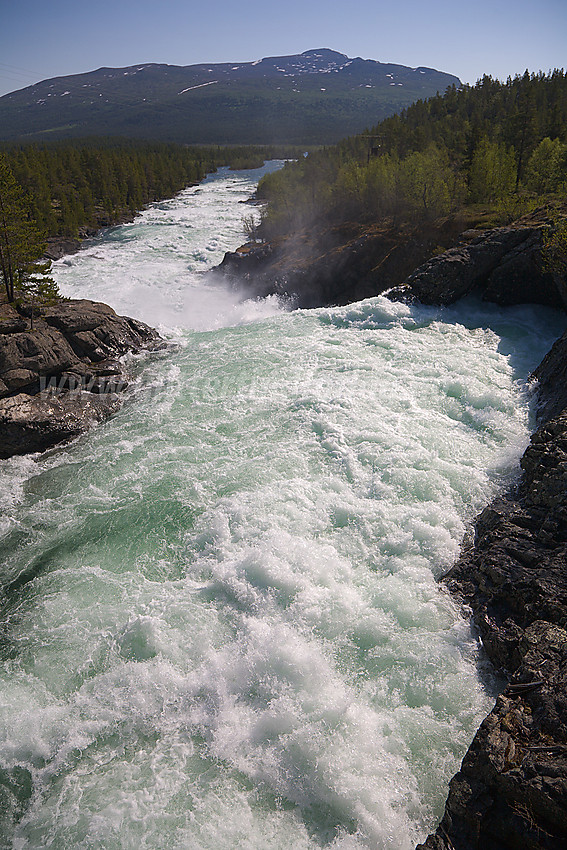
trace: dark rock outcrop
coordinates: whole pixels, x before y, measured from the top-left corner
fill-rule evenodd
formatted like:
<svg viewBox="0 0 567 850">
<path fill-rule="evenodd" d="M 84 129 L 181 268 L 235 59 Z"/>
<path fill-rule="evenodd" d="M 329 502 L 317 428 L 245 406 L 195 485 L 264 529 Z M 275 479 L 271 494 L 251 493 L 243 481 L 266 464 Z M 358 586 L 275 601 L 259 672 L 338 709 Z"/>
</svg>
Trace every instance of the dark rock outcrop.
<svg viewBox="0 0 567 850">
<path fill-rule="evenodd" d="M 77 232 L 77 238 L 65 236 L 56 236 L 48 237 L 44 255 L 45 259 L 53 261 L 58 260 L 67 255 L 77 253 L 80 249 L 84 240 L 96 236 L 104 229 L 133 221 L 138 214 L 129 210 L 121 211 L 111 215 L 97 207 L 95 213 L 96 225 L 79 225 Z"/>
<path fill-rule="evenodd" d="M 56 395 L 46 392 L 42 392 L 33 396 L 21 393 L 0 401 L 0 457 L 4 458 L 19 454 L 41 451 L 80 435 L 95 423 L 105 419 L 120 407 L 120 398 L 118 392 L 110 392 L 98 395 L 91 392 L 79 391 L 62 392 Z"/>
<path fill-rule="evenodd" d="M 216 271 L 222 274 L 236 287 L 244 290 L 254 297 L 264 297 L 274 294 L 290 298 L 296 306 L 303 308 L 340 305 L 376 295 L 403 282 L 412 271 L 429 257 L 437 247 L 452 244 L 459 229 L 457 222 L 447 223 L 442 227 L 423 227 L 418 230 L 409 227 L 344 225 L 340 228 L 317 227 L 284 239 L 260 244 L 248 243 L 234 252 L 228 252 Z"/>
<path fill-rule="evenodd" d="M 534 373 L 539 385 L 540 409 L 540 415 L 544 421 L 558 415 L 563 410 L 567 407 L 567 331 L 552 347 Z"/>
<path fill-rule="evenodd" d="M 542 253 L 544 235 L 551 222 L 537 217 L 514 225 L 483 230 L 462 230 L 458 220 L 447 220 L 414 229 L 409 227 L 345 225 L 341 228 L 316 228 L 268 243 L 244 245 L 235 252 L 228 252 L 217 269 L 237 287 L 247 289 L 253 296 L 262 297 L 273 294 L 288 296 L 299 308 L 339 305 L 384 293 L 393 300 L 446 305 L 474 292 L 483 299 L 503 306 L 526 303 L 535 303 L 567 310 L 567 284 L 544 268 Z"/>
<path fill-rule="evenodd" d="M 543 227 L 511 226 L 484 231 L 479 234 L 474 231 L 462 234 L 462 240 L 460 244 L 437 256 L 433 257 L 409 276 L 402 285 L 394 288 L 387 294 L 392 300 L 417 301 L 426 304 L 450 304 L 471 293 L 479 293 L 484 300 L 506 306 L 525 303 L 537 303 L 561 309 L 567 309 L 564 287 L 559 286 L 555 276 L 544 269 L 542 262 L 542 250 L 544 231 Z"/>
<path fill-rule="evenodd" d="M 563 850 L 567 845 L 567 396 L 565 381 L 567 365 L 567 333 L 554 346 L 535 372 L 539 382 L 540 413 L 542 421 L 521 461 L 522 477 L 514 491 L 492 502 L 477 518 L 474 543 L 444 578 L 445 585 L 470 608 L 487 655 L 509 684 L 480 728 L 450 786 L 445 812 L 438 830 L 419 847 L 423 850 Z"/>
<path fill-rule="evenodd" d="M 128 386 L 124 366 L 116 359 L 127 353 L 160 346 L 159 337 L 151 328 L 135 320 L 119 316 L 107 305 L 86 300 L 76 301 L 63 301 L 53 306 L 41 308 L 39 316 L 34 315 L 33 330 L 25 307 L 18 310 L 7 304 L 0 305 L 0 458 L 43 450 L 83 433 L 93 422 L 102 420 L 116 410 L 120 403 L 120 393 Z"/>
<path fill-rule="evenodd" d="M 66 255 L 75 253 L 80 249 L 81 243 L 79 239 L 59 237 L 52 237 L 47 239 L 47 245 L 44 254 L 45 259 L 54 261 L 60 259 Z"/>
</svg>

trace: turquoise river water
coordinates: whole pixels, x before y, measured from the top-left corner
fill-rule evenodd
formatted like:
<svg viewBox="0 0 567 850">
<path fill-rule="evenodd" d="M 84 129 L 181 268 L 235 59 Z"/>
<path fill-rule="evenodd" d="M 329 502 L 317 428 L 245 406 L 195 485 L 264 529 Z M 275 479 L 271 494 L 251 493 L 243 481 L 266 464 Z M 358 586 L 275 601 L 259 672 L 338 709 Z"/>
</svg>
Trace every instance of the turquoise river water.
<svg viewBox="0 0 567 850">
<path fill-rule="evenodd" d="M 204 272 L 243 241 L 243 204 L 262 172 L 220 172 L 173 199 L 150 207 L 131 224 L 115 228 L 54 267 L 64 295 L 95 298 L 158 327 L 169 342 L 165 351 L 129 358 L 134 377 L 120 413 L 70 445 L 39 456 L 0 461 L 2 608 L 0 668 L 0 801 L 2 847 L 200 850 L 294 850 L 380 848 L 409 850 L 433 828 L 443 809 L 448 784 L 495 693 L 470 625 L 435 579 L 454 559 L 476 513 L 512 480 L 532 425 L 526 377 L 564 327 L 552 311 L 527 307 L 505 310 L 472 301 L 447 309 L 404 306 L 380 297 L 338 308 L 293 312 L 276 299 L 246 300 Z"/>
</svg>

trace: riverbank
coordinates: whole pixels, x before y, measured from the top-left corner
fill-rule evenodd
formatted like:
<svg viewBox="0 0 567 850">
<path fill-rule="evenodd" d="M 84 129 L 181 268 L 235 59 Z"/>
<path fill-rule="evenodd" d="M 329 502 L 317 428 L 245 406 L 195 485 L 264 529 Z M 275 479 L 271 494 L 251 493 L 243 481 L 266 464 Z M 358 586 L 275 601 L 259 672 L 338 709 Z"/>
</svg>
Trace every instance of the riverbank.
<svg viewBox="0 0 567 850">
<path fill-rule="evenodd" d="M 0 302 L 0 458 L 42 451 L 73 438 L 86 431 L 95 422 L 102 421 L 118 409 L 130 376 L 122 355 L 159 347 L 161 343 L 158 334 L 144 323 L 117 315 L 108 305 L 86 300 L 62 302 L 48 307 L 34 308 L 33 328 L 28 308 Z"/>
<path fill-rule="evenodd" d="M 114 216 L 109 216 L 105 214 L 100 214 L 96 226 L 80 225 L 76 237 L 62 236 L 52 236 L 47 238 L 47 245 L 44 255 L 44 259 L 53 261 L 58 260 L 67 255 L 77 253 L 86 239 L 93 238 L 109 227 L 113 227 L 132 222 L 142 210 L 134 212 L 130 211 L 124 211 Z"/>
<path fill-rule="evenodd" d="M 450 788 L 443 818 L 438 828 L 419 848 L 426 850 L 511 850 L 522 846 L 534 850 L 563 850 L 567 833 L 567 464 L 567 332 L 554 346 L 534 373 L 539 389 L 539 425 L 521 461 L 522 475 L 516 488 L 486 507 L 475 523 L 475 542 L 441 581 L 470 611 L 488 657 L 508 684 L 477 733 Z M 438 233 L 419 239 L 414 232 L 370 231 L 332 245 L 303 233 L 288 245 L 249 245 L 226 257 L 219 269 L 235 284 L 262 296 L 274 292 L 287 295 L 300 306 L 313 306 L 317 300 L 329 305 L 385 292 L 392 299 L 444 305 L 473 293 L 501 305 L 538 303 L 566 310 L 566 281 L 548 271 L 542 259 L 543 234 L 550 223 L 543 210 L 511 226 L 462 232 L 447 251 L 431 249 Z M 408 273 L 406 263 L 428 252 L 421 265 Z M 449 241 L 453 234 L 447 229 L 443 237 Z"/>
</svg>

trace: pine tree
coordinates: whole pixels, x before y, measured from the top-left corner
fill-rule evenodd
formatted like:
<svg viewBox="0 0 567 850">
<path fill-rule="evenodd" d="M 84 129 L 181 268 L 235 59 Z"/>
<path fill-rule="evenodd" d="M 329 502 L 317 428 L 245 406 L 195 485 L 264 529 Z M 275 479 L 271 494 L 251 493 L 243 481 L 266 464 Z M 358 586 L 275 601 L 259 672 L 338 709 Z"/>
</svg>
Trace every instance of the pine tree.
<svg viewBox="0 0 567 850">
<path fill-rule="evenodd" d="M 0 153 L 0 271 L 8 301 L 13 302 L 16 297 L 29 296 L 34 300 L 56 297 L 56 286 L 49 277 L 50 263 L 41 261 L 41 257 L 45 249 L 45 240 L 34 221 L 30 218 L 24 193 L 14 177 L 5 155 Z"/>
</svg>

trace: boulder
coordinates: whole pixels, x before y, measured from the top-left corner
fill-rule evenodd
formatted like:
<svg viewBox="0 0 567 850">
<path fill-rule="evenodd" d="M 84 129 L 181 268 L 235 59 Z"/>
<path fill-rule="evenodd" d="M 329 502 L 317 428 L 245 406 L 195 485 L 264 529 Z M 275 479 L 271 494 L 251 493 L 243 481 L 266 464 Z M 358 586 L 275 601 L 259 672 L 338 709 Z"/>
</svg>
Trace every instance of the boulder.
<svg viewBox="0 0 567 850">
<path fill-rule="evenodd" d="M 25 318 L 26 310 L 20 307 L 22 315 L 9 305 L 1 305 L 0 326 L 4 317 L 5 324 L 0 335 L 0 458 L 40 451 L 76 436 L 117 409 L 121 393 L 129 385 L 125 367 L 116 359 L 128 352 L 135 352 L 145 348 L 157 348 L 163 345 L 155 331 L 137 320 L 119 316 L 107 305 L 86 300 L 66 301 L 39 309 L 32 328 Z"/>
<path fill-rule="evenodd" d="M 9 334 L 26 330 L 27 326 L 26 320 L 9 304 L 0 304 L 0 334 Z"/>
<path fill-rule="evenodd" d="M 89 391 L 53 394 L 44 392 L 31 396 L 23 393 L 0 400 L 0 458 L 4 459 L 14 455 L 42 451 L 60 443 L 76 437 L 90 428 L 94 423 L 102 421 L 119 408 L 121 399 L 117 393 L 95 394 Z"/>
<path fill-rule="evenodd" d="M 42 375 L 58 374 L 67 369 L 79 359 L 67 340 L 63 335 L 52 328 L 42 325 L 31 331 L 0 335 L 0 378 L 8 385 L 7 375 L 16 371 L 26 370 L 38 377 Z"/>
<path fill-rule="evenodd" d="M 47 259 L 54 261 L 59 259 L 68 254 L 76 253 L 80 247 L 80 240 L 71 238 L 59 237 L 52 237 L 47 239 L 47 246 L 43 256 Z"/>
<path fill-rule="evenodd" d="M 55 305 L 41 309 L 41 317 L 49 325 L 64 333 L 92 330 L 109 321 L 117 320 L 123 324 L 112 308 L 105 304 L 83 299 L 82 300 L 64 301 Z"/>
</svg>

